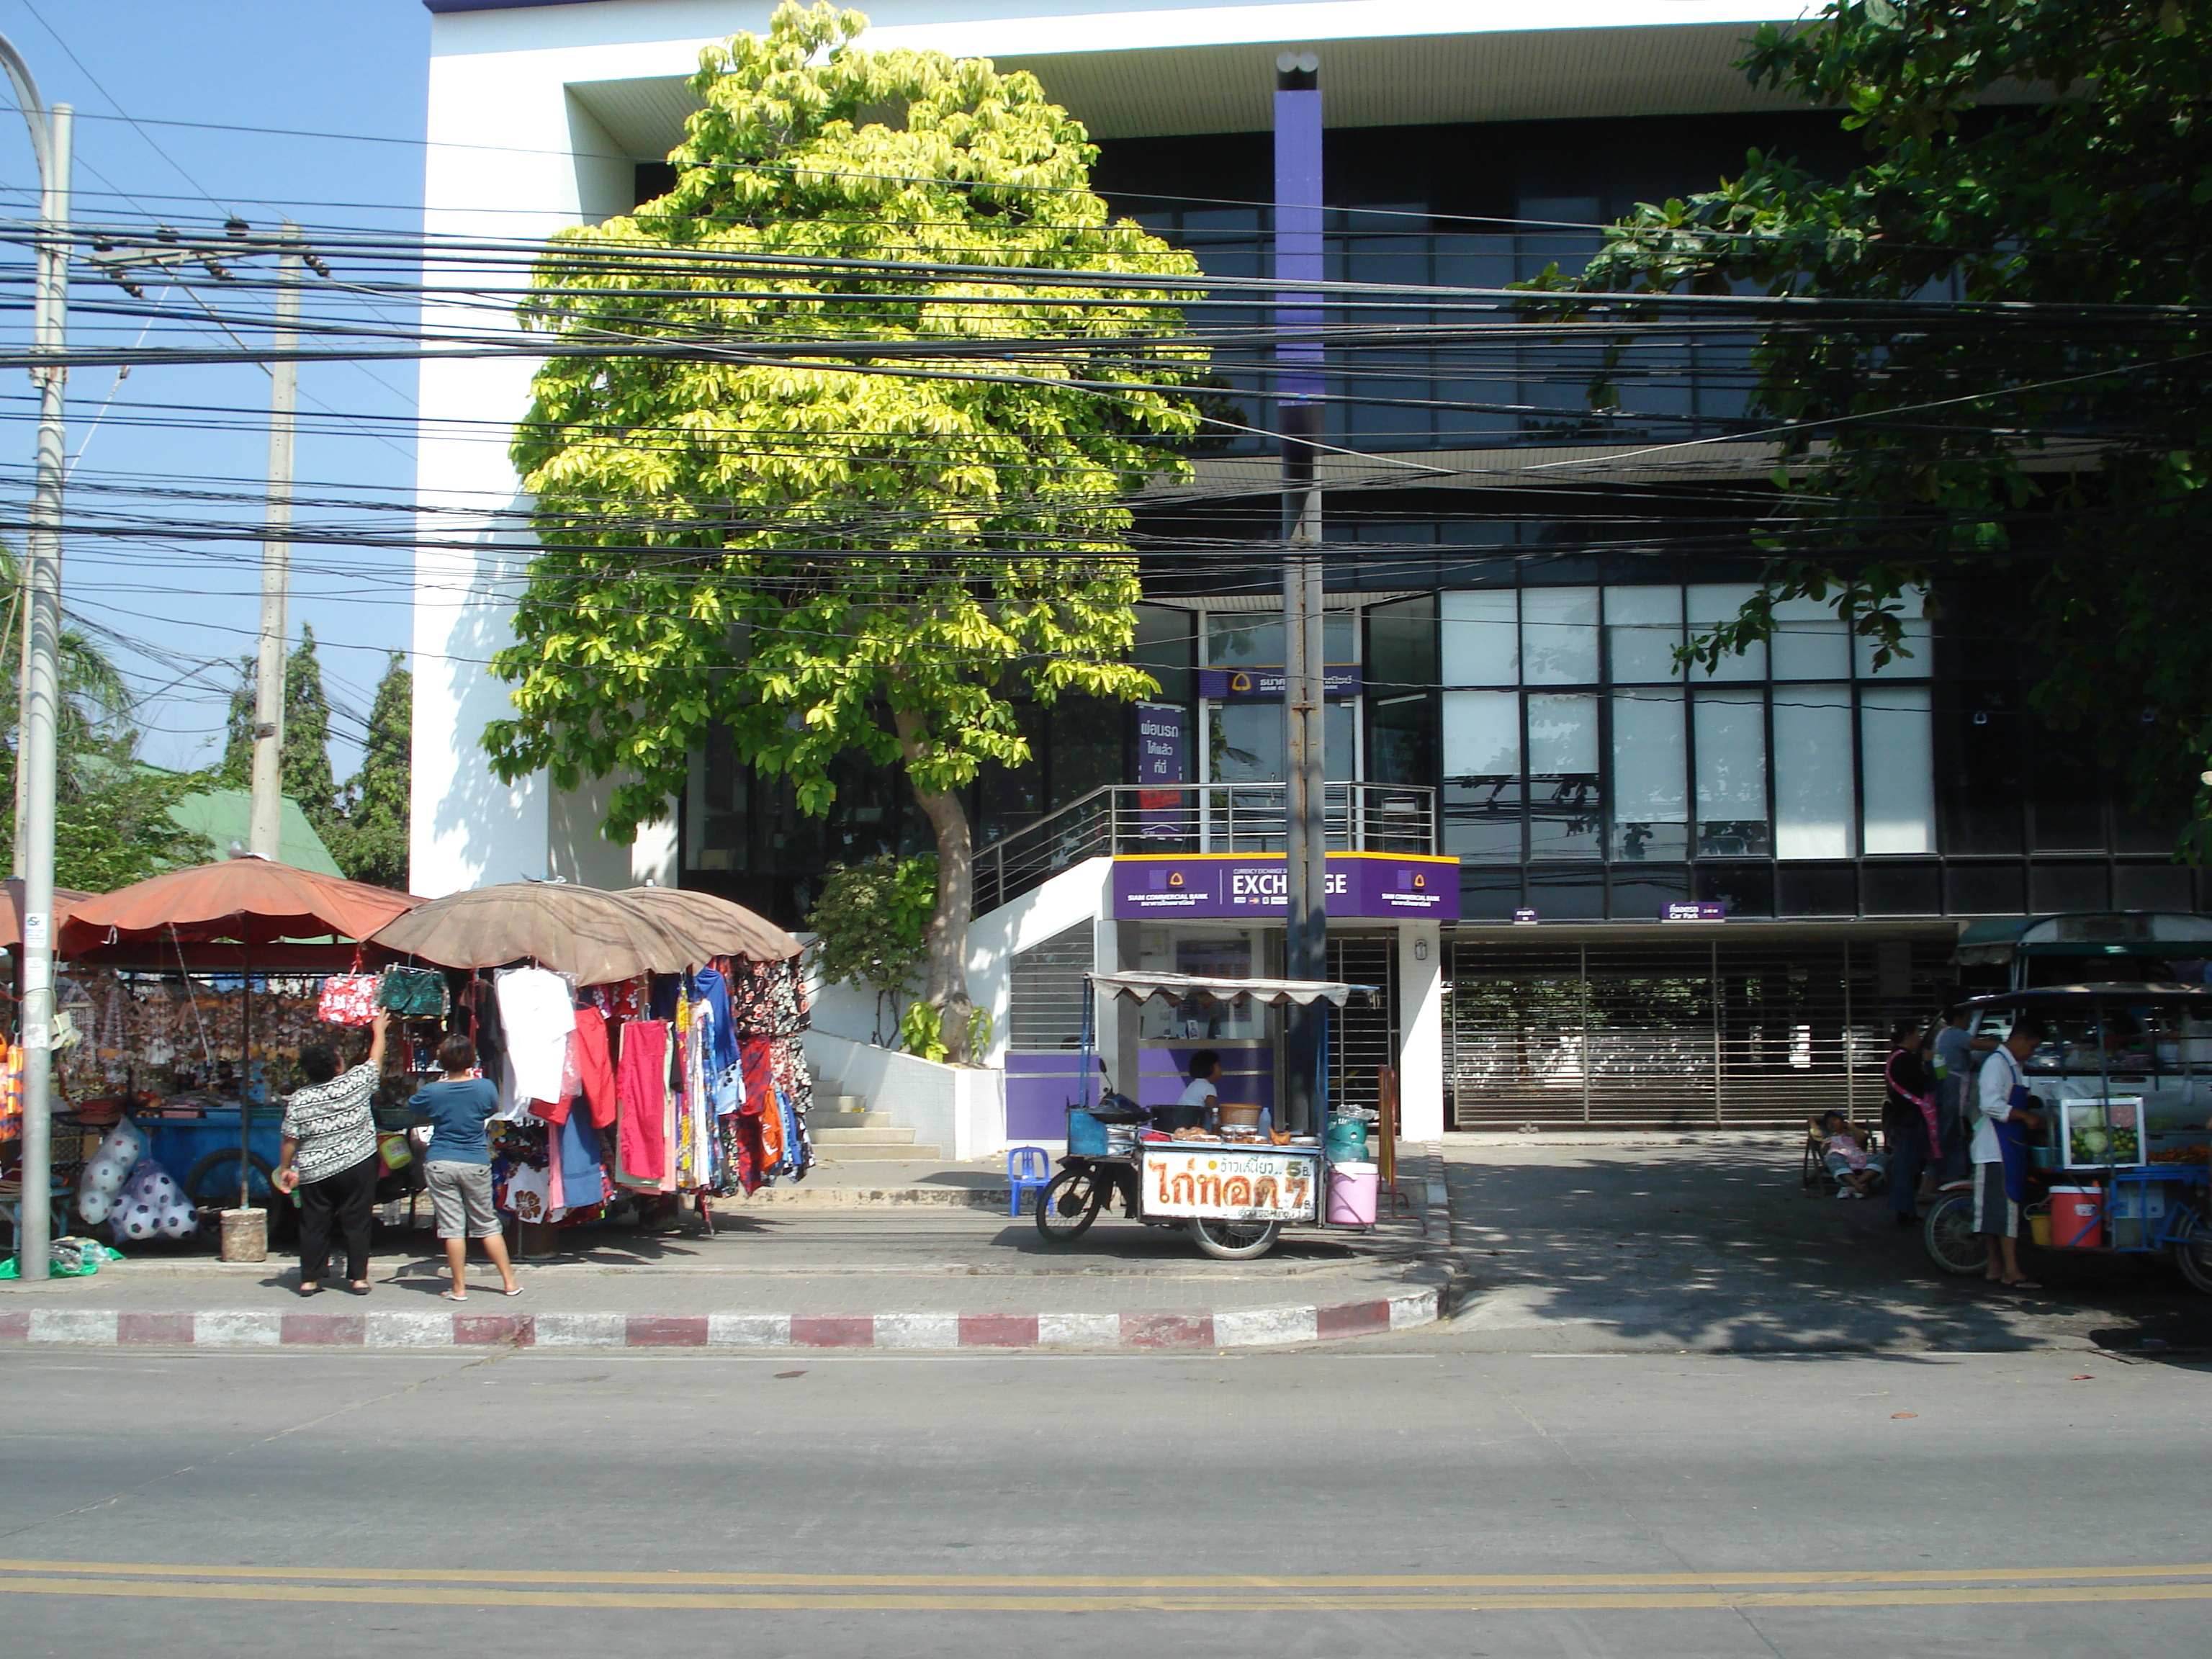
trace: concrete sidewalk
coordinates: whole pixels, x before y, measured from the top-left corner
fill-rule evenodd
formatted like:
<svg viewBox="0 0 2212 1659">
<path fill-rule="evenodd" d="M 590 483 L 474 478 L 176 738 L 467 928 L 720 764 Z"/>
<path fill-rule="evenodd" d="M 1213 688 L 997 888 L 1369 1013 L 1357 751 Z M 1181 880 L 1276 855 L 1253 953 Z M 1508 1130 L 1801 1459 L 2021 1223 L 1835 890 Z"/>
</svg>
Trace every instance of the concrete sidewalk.
<svg viewBox="0 0 2212 1659">
<path fill-rule="evenodd" d="M 501 1297 L 494 1273 L 473 1253 L 466 1304 L 445 1301 L 442 1255 L 426 1230 L 379 1229 L 368 1297 L 354 1297 L 336 1286 L 301 1300 L 295 1261 L 224 1265 L 202 1255 L 145 1253 L 84 1279 L 0 1285 L 0 1341 L 228 1346 L 305 1344 L 787 1346 L 1233 1346 L 1378 1333 L 1433 1321 L 1448 1278 L 1449 1220 L 1443 1204 L 1425 1204 L 1439 1164 L 1407 1171 L 1401 1186 L 1421 1208 L 1363 1234 L 1292 1231 L 1269 1256 L 1248 1263 L 1205 1258 L 1182 1232 L 1104 1217 L 1073 1245 L 1048 1244 L 1028 1218 L 958 1205 L 804 1207 L 747 1206 L 715 1213 L 714 1235 L 591 1227 L 563 1237 L 564 1253 L 520 1262 L 521 1297 Z"/>
<path fill-rule="evenodd" d="M 2027 1293 L 1940 1273 L 1923 1250 L 1919 1227 L 1898 1227 L 1886 1199 L 1853 1202 L 1805 1194 L 1799 1178 L 1802 1141 L 1795 1134 L 1446 1139 L 1457 1269 L 1449 1328 L 1455 1347 L 1504 1352 L 1922 1352 L 2095 1347 L 2117 1352 L 2174 1352 L 2206 1350 L 2212 1301 L 2191 1290 L 2166 1258 L 2030 1250 L 2025 1265 L 2047 1288 Z"/>
</svg>

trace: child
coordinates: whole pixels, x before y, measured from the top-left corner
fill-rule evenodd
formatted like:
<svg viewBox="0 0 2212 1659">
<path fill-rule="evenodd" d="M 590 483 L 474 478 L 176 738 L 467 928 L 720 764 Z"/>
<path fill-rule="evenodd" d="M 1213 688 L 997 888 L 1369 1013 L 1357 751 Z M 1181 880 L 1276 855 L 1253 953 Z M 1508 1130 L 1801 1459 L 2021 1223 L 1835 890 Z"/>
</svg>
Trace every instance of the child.
<svg viewBox="0 0 2212 1659">
<path fill-rule="evenodd" d="M 1885 1170 L 1881 1156 L 1868 1152 L 1866 1133 L 1853 1127 L 1840 1112 L 1828 1111 L 1820 1120 L 1825 1147 L 1825 1164 L 1838 1182 L 1838 1199 L 1871 1199 L 1875 1183 Z"/>
</svg>

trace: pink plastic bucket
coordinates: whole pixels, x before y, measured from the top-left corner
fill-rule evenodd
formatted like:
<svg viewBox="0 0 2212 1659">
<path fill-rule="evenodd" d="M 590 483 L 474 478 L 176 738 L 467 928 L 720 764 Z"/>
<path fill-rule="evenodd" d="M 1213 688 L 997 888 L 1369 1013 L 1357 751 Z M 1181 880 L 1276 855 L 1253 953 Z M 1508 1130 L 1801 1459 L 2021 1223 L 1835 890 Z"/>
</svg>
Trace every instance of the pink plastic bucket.
<svg viewBox="0 0 2212 1659">
<path fill-rule="evenodd" d="M 1376 1213 L 1378 1169 L 1375 1164 L 1344 1163 L 1329 1165 L 1326 1218 L 1330 1224 L 1368 1225 L 1374 1224 Z"/>
</svg>

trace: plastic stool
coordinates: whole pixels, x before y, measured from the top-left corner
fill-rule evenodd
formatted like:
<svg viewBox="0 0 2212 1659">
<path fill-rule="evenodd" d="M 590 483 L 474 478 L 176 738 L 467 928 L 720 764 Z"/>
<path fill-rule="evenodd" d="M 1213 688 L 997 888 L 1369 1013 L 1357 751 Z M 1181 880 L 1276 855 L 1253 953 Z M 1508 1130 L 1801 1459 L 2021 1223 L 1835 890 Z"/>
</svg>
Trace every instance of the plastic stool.
<svg viewBox="0 0 2212 1659">
<path fill-rule="evenodd" d="M 1009 1149 L 1007 1155 L 1007 1172 L 1010 1186 L 1010 1215 L 1018 1218 L 1024 1213 L 1024 1194 L 1032 1191 L 1042 1192 L 1052 1177 L 1049 1155 L 1040 1146 L 1023 1146 Z"/>
</svg>

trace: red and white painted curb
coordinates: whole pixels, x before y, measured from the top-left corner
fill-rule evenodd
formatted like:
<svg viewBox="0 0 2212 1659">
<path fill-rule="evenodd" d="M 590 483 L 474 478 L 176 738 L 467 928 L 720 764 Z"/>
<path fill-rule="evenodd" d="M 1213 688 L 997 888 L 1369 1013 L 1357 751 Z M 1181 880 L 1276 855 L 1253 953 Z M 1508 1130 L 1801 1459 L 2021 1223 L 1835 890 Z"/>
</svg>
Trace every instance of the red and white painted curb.
<svg viewBox="0 0 2212 1659">
<path fill-rule="evenodd" d="M 919 1350 L 1066 1348 L 1194 1349 L 1282 1345 L 1381 1334 L 1425 1325 L 1437 1318 L 1438 1291 L 1430 1289 L 1357 1302 L 1238 1310 L 1145 1310 L 1095 1313 L 893 1313 L 833 1316 L 750 1313 L 672 1315 L 447 1310 L 333 1312 L 274 1310 L 182 1311 L 46 1309 L 0 1310 L 0 1342 L 97 1346 L 251 1348 L 312 1346 L 372 1348 L 461 1347 Z"/>
</svg>

